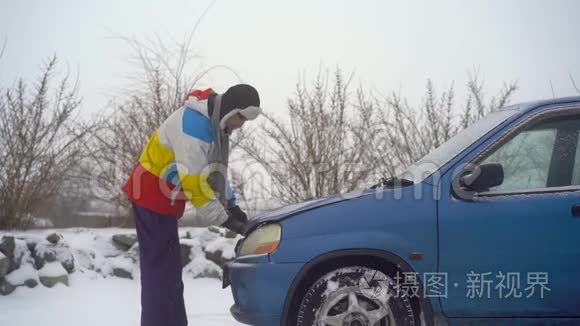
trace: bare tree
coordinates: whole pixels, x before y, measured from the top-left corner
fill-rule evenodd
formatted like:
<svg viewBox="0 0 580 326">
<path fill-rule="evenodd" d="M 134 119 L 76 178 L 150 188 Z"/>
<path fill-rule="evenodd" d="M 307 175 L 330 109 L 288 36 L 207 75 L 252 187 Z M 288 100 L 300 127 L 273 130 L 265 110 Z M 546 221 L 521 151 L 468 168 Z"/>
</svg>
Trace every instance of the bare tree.
<svg viewBox="0 0 580 326">
<path fill-rule="evenodd" d="M 194 56 L 190 48 L 192 34 L 184 41 L 171 50 L 159 39 L 142 42 L 135 39 L 121 37 L 131 48 L 135 54 L 134 62 L 136 69 L 130 77 L 130 82 L 117 98 L 109 103 L 110 114 L 102 116 L 97 123 L 98 127 L 92 134 L 90 148 L 92 161 L 97 165 L 92 167 L 92 181 L 99 189 L 99 195 L 107 199 L 116 201 L 121 206 L 129 205 L 121 191 L 122 185 L 135 165 L 144 146 L 151 135 L 169 115 L 181 106 L 186 95 L 201 77 L 203 73 L 193 76 L 186 75 L 186 66 Z M 95 176 L 95 168 L 99 175 Z"/>
<path fill-rule="evenodd" d="M 128 207 L 128 202 L 120 190 L 139 158 L 140 154 L 149 138 L 168 116 L 183 105 L 185 97 L 207 73 L 214 69 L 230 69 L 224 66 L 215 66 L 189 74 L 187 67 L 194 65 L 192 61 L 199 59 L 192 50 L 191 40 L 197 27 L 197 24 L 191 34 L 182 42 L 169 49 L 160 38 L 143 42 L 128 38 L 122 38 L 132 49 L 135 54 L 136 69 L 131 77 L 127 88 L 123 90 L 117 99 L 109 104 L 112 113 L 101 117 L 91 138 L 90 155 L 95 165 L 91 167 L 92 171 L 92 182 L 99 190 L 99 197 L 117 202 L 120 207 Z M 238 142 L 233 139 L 232 145 Z"/>
<path fill-rule="evenodd" d="M 33 86 L 21 79 L 12 87 L 2 90 L 0 97 L 0 229 L 30 226 L 32 212 L 41 204 L 52 199 L 59 190 L 62 180 L 71 168 L 78 164 L 83 154 L 81 144 L 87 128 L 81 127 L 73 117 L 80 105 L 76 87 L 70 85 L 68 75 L 59 80 L 57 85 L 53 85 L 57 63 L 56 57 L 52 57 L 47 63 L 40 78 Z"/>
<path fill-rule="evenodd" d="M 577 85 L 575 80 L 571 74 L 569 76 L 571 83 L 573 87 L 577 93 L 579 96 L 580 94 L 580 89 Z"/>
<path fill-rule="evenodd" d="M 477 71 L 471 74 L 467 84 L 468 92 L 465 106 L 461 109 L 456 108 L 455 91 L 453 85 L 439 95 L 432 81 L 427 82 L 425 95 L 419 107 L 415 108 L 409 105 L 407 99 L 394 92 L 382 99 L 358 89 L 354 98 L 350 99 L 350 78 L 345 79 L 341 72 L 337 69 L 330 84 L 324 75 L 320 74 L 311 87 L 307 88 L 303 82 L 298 84 L 296 94 L 288 102 L 288 112 L 290 120 L 286 123 L 266 114 L 266 123 L 250 137 L 242 141 L 241 146 L 249 158 L 260 166 L 272 179 L 270 195 L 280 203 L 292 203 L 359 188 L 373 178 L 386 175 L 393 176 L 451 138 L 459 131 L 489 112 L 505 105 L 517 89 L 515 82 L 507 85 L 487 103 L 483 91 L 483 84 Z"/>
<path fill-rule="evenodd" d="M 4 38 L 3 42 L 2 40 L 2 45 L 0 47 L 0 60 L 3 56 L 6 48 L 7 42 L 7 38 Z"/>
<path fill-rule="evenodd" d="M 508 103 L 517 89 L 517 83 L 506 84 L 499 93 L 487 102 L 484 93 L 484 84 L 479 75 L 478 71 L 474 71 L 468 77 L 466 101 L 462 108 L 457 108 L 454 86 L 452 85 L 444 92 L 438 94 L 431 80 L 427 81 L 426 90 L 421 105 L 417 108 L 411 107 L 406 99 L 395 93 L 387 96 L 385 110 L 380 112 L 381 137 L 374 139 L 373 147 L 382 154 L 375 157 L 384 174 L 391 175 L 396 175 L 402 170 L 418 160 L 451 138 L 459 131 L 465 128 L 488 113 L 504 106 Z"/>
<path fill-rule="evenodd" d="M 372 119 L 373 109 L 367 96 L 360 89 L 353 104 L 350 99 L 351 77 L 347 78 L 337 69 L 329 83 L 328 74 L 320 73 L 310 88 L 303 83 L 299 83 L 296 88 L 296 94 L 288 102 L 289 125 L 269 114 L 265 114 L 266 122 L 253 135 L 242 140 L 240 146 L 252 161 L 257 162 L 269 174 L 272 179 L 274 197 L 283 203 L 291 203 L 355 189 L 367 178 L 374 167 L 362 161 L 372 149 L 364 144 L 372 130 L 363 128 Z"/>
</svg>

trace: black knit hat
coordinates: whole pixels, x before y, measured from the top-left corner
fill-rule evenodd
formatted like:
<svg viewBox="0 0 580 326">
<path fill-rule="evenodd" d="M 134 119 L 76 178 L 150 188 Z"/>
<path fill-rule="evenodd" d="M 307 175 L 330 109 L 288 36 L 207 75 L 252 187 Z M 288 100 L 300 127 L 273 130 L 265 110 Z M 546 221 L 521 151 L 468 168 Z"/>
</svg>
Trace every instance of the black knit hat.
<svg viewBox="0 0 580 326">
<path fill-rule="evenodd" d="M 260 99 L 257 90 L 252 86 L 245 84 L 239 84 L 229 88 L 222 96 L 221 102 L 220 123 L 223 128 L 227 119 L 234 114 L 239 113 L 247 119 L 252 120 L 258 117 L 261 112 L 260 103 Z"/>
</svg>

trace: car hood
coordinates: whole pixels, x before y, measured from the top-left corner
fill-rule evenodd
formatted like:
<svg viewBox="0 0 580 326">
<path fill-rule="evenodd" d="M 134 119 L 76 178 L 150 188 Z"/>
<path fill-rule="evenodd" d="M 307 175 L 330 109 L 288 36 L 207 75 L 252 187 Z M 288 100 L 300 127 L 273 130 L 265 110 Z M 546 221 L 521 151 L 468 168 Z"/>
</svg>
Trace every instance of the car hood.
<svg viewBox="0 0 580 326">
<path fill-rule="evenodd" d="M 360 197 L 368 191 L 358 191 L 347 193 L 332 195 L 303 202 L 280 207 L 276 209 L 259 214 L 249 221 L 244 233 L 247 234 L 262 224 L 278 221 L 297 214 L 303 212 L 324 206 Z"/>
</svg>

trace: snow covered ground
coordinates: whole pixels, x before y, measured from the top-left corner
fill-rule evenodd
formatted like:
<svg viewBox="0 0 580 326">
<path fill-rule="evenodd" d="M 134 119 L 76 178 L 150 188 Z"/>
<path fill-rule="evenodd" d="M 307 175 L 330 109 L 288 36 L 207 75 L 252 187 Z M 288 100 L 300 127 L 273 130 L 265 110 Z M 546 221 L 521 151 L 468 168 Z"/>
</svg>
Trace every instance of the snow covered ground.
<svg viewBox="0 0 580 326">
<path fill-rule="evenodd" d="M 19 287 L 12 293 L 7 296 L 0 296 L 0 326 L 34 326 L 38 325 L 49 326 L 94 326 L 139 325 L 140 315 L 140 299 L 139 272 L 135 271 L 133 280 L 114 277 L 102 277 L 89 270 L 78 267 L 76 271 L 69 276 L 69 286 L 58 284 L 52 288 L 47 288 L 40 285 L 35 288 Z M 196 259 L 184 270 L 185 300 L 189 325 L 220 326 L 241 325 L 230 316 L 229 309 L 233 302 L 230 289 L 221 290 L 221 283 L 217 279 L 203 278 L 193 278 L 191 269 L 195 267 Z M 103 241 L 94 241 L 121 232 L 128 233 L 132 230 L 114 229 L 81 229 L 77 230 L 56 230 L 73 247 L 83 247 L 103 253 L 112 249 Z M 206 230 L 186 228 L 179 233 L 190 231 L 194 235 L 209 237 Z M 30 235 L 43 235 L 52 231 L 50 230 L 24 232 Z M 215 246 L 221 244 L 220 239 L 216 239 L 209 243 Z M 14 232 L 19 235 L 23 232 Z"/>
<path fill-rule="evenodd" d="M 51 326 L 94 326 L 139 325 L 140 303 L 140 292 L 138 280 L 129 280 L 116 278 L 98 279 L 90 279 L 76 273 L 71 276 L 70 286 L 58 285 L 51 289 L 40 286 L 33 289 L 20 287 L 13 293 L 8 296 L 0 296 L 0 325 L 13 326 L 34 326 L 38 325 Z M 222 290 L 219 281 L 211 279 L 189 279 L 184 279 L 186 308 L 190 325 L 219 326 L 241 325 L 230 316 L 229 309 L 233 302 L 229 289 Z"/>
</svg>

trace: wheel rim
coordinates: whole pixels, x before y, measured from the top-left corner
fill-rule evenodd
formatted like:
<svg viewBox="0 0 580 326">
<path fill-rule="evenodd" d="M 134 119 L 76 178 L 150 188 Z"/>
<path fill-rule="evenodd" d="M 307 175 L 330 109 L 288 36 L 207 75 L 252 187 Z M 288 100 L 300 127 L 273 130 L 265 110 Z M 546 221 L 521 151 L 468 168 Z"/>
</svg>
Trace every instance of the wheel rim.
<svg viewBox="0 0 580 326">
<path fill-rule="evenodd" d="M 335 292 L 331 293 L 321 308 L 318 316 L 316 325 L 321 326 L 377 326 L 381 325 L 392 326 L 397 326 L 390 308 L 387 304 L 376 297 L 362 291 L 359 287 L 348 287 Z"/>
</svg>

